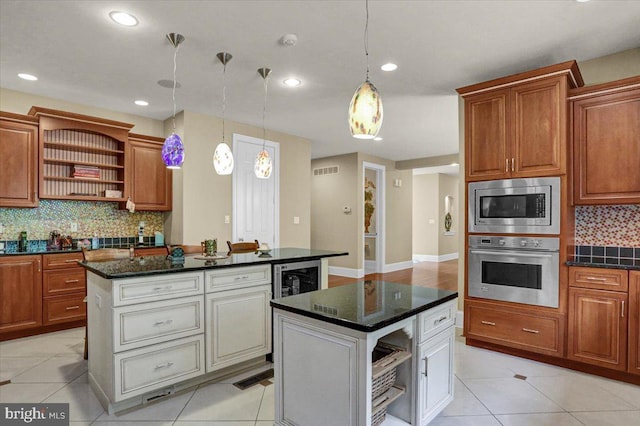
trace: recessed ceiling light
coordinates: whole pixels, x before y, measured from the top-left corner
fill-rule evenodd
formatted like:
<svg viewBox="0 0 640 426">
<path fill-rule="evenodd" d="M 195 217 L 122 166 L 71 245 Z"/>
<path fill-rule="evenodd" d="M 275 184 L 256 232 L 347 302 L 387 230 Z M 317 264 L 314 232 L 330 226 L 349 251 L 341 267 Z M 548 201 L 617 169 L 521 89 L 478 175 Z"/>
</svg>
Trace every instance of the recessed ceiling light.
<svg viewBox="0 0 640 426">
<path fill-rule="evenodd" d="M 301 84 L 301 80 L 294 78 L 288 78 L 283 81 L 283 83 L 287 86 L 292 87 L 296 87 L 300 85 Z"/>
<path fill-rule="evenodd" d="M 393 71 L 397 69 L 398 67 L 396 64 L 392 63 L 387 63 L 381 66 L 381 70 L 386 71 Z"/>
<path fill-rule="evenodd" d="M 119 24 L 126 26 L 134 26 L 138 24 L 138 20 L 132 15 L 125 12 L 116 11 L 112 11 L 109 15 L 113 21 Z"/>
<path fill-rule="evenodd" d="M 144 100 L 136 100 L 133 102 L 137 105 L 142 106 L 148 106 L 149 104 L 150 103 Z"/>
<path fill-rule="evenodd" d="M 39 79 L 35 76 L 30 74 L 23 73 L 19 73 L 18 76 L 20 78 L 25 80 L 34 81 L 38 80 Z"/>
<path fill-rule="evenodd" d="M 383 139 L 384 138 L 377 136 L 379 137 L 374 137 L 373 140 L 376 141 L 382 141 Z"/>
</svg>

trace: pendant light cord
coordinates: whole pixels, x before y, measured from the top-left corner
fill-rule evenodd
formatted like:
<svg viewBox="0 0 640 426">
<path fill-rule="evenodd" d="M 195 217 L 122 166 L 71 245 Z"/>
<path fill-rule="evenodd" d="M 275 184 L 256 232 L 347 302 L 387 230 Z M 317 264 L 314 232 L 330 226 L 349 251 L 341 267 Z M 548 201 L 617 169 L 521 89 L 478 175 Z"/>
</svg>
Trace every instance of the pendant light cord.
<svg viewBox="0 0 640 426">
<path fill-rule="evenodd" d="M 176 88 L 177 80 L 176 82 L 177 60 L 177 55 L 179 47 L 179 44 L 175 49 L 174 53 L 173 68 L 173 88 L 172 92 L 173 108 L 173 133 L 175 133 L 176 125 L 175 119 L 176 111 L 176 103 L 175 96 Z"/>
<path fill-rule="evenodd" d="M 223 82 L 222 103 L 222 143 L 226 142 L 225 141 L 225 122 L 226 100 L 226 59 L 223 64 Z"/>
<path fill-rule="evenodd" d="M 264 95 L 263 112 L 262 117 L 263 139 L 263 151 L 265 150 L 266 142 L 266 136 L 265 119 L 267 108 L 267 101 L 268 85 L 267 83 L 268 79 L 268 75 L 265 75 L 264 80 Z"/>
<path fill-rule="evenodd" d="M 366 20 L 364 34 L 364 44 L 366 60 L 366 81 L 369 81 L 369 62 L 368 41 L 368 23 L 369 19 L 368 0 L 365 0 Z"/>
</svg>

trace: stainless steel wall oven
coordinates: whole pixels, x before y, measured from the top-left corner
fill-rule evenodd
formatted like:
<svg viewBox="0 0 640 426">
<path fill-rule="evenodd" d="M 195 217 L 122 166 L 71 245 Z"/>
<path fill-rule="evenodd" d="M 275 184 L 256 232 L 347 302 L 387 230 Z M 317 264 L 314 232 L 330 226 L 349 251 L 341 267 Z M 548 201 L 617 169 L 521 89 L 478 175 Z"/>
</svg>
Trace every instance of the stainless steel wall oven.
<svg viewBox="0 0 640 426">
<path fill-rule="evenodd" d="M 470 236 L 468 255 L 468 295 L 474 297 L 558 308 L 559 303 L 559 238 L 541 238 L 494 236 Z"/>
</svg>

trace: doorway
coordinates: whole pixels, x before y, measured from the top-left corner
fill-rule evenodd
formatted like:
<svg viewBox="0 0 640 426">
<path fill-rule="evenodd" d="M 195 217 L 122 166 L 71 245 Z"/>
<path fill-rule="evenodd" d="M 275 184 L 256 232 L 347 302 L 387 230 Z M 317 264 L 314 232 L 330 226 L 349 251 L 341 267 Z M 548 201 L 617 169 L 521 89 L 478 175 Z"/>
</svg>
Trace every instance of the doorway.
<svg viewBox="0 0 640 426">
<path fill-rule="evenodd" d="M 235 168 L 232 175 L 232 203 L 233 207 L 232 236 L 233 242 L 257 240 L 261 243 L 265 243 L 272 247 L 279 247 L 279 143 L 270 141 L 264 141 L 264 145 L 272 160 L 272 175 L 267 179 L 260 179 L 255 176 L 254 169 L 254 164 L 257 154 L 263 149 L 263 139 L 237 134 L 233 134 L 233 153 L 235 161 Z"/>
<path fill-rule="evenodd" d="M 364 190 L 363 209 L 364 228 L 363 233 L 363 261 L 365 274 L 374 273 L 382 273 L 384 268 L 385 249 L 384 251 L 385 229 L 385 166 L 373 163 L 363 162 L 363 186 Z"/>
</svg>

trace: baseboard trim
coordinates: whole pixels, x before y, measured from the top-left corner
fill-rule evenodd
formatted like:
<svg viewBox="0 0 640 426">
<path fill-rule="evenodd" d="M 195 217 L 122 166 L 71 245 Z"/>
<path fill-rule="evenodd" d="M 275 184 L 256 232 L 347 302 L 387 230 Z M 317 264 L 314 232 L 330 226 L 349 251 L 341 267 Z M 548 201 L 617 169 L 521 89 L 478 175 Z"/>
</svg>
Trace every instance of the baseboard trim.
<svg viewBox="0 0 640 426">
<path fill-rule="evenodd" d="M 359 269 L 340 267 L 334 266 L 330 266 L 328 271 L 330 275 L 334 275 L 339 276 L 351 278 L 360 278 L 364 277 L 365 273 L 364 274 L 364 269 Z"/>
<path fill-rule="evenodd" d="M 413 262 L 411 261 L 405 261 L 403 262 L 399 262 L 391 264 L 385 264 L 383 267 L 383 273 L 393 272 L 396 271 L 400 270 L 409 269 L 413 267 Z"/>
<path fill-rule="evenodd" d="M 438 255 L 426 255 L 414 254 L 412 257 L 414 262 L 442 262 L 450 260 L 458 259 L 458 253 L 452 253 L 436 256 Z"/>
</svg>

